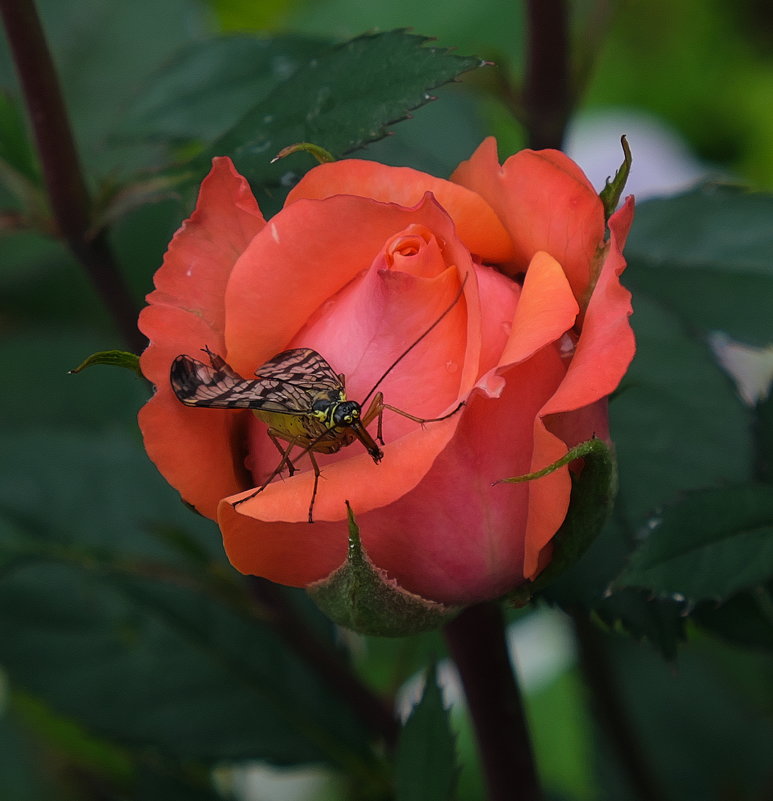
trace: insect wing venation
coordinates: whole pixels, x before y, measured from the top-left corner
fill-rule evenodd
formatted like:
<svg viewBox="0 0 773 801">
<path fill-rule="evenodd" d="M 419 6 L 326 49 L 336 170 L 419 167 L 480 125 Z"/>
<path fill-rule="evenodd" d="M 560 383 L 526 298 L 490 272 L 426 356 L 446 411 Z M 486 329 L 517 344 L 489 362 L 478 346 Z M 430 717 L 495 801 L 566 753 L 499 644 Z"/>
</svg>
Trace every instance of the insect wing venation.
<svg viewBox="0 0 773 801">
<path fill-rule="evenodd" d="M 242 379 L 223 362 L 217 369 L 185 355 L 180 355 L 173 361 L 170 375 L 172 388 L 179 400 L 186 405 L 203 407 L 229 409 L 240 408 L 254 408 L 255 403 L 261 403 L 263 388 L 260 381 Z"/>
<path fill-rule="evenodd" d="M 258 368 L 255 375 L 261 379 L 272 379 L 287 385 L 292 385 L 300 389 L 307 389 L 315 393 L 327 389 L 342 390 L 343 386 L 339 377 L 328 362 L 316 351 L 306 348 L 298 348 L 282 352 Z"/>
<path fill-rule="evenodd" d="M 327 389 L 342 390 L 343 386 L 331 367 L 319 354 L 309 349 L 296 349 L 280 354 L 258 369 L 258 378 L 249 380 L 241 378 L 219 355 L 207 351 L 211 362 L 211 366 L 185 355 L 178 356 L 173 362 L 170 377 L 173 390 L 180 401 L 189 406 L 225 409 L 249 409 L 295 416 L 308 415 L 318 393 Z M 313 374 L 314 369 L 321 370 L 319 375 Z"/>
</svg>

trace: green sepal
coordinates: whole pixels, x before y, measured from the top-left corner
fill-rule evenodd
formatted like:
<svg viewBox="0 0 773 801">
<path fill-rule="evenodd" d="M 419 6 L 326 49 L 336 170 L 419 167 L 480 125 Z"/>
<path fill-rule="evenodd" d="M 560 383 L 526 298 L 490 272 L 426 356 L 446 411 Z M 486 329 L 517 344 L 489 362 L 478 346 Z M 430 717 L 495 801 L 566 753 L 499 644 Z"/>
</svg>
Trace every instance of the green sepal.
<svg viewBox="0 0 773 801">
<path fill-rule="evenodd" d="M 607 178 L 604 189 L 598 194 L 604 206 L 605 214 L 605 220 L 609 219 L 616 209 L 628 178 L 632 162 L 632 156 L 625 134 L 621 138 L 621 143 L 624 154 L 624 160 L 612 179 Z"/>
<path fill-rule="evenodd" d="M 282 148 L 271 160 L 272 164 L 283 158 L 297 152 L 307 152 L 313 156 L 319 164 L 334 162 L 336 160 L 332 153 L 320 146 L 309 142 L 299 142 Z"/>
<path fill-rule="evenodd" d="M 576 459 L 583 458 L 585 463 L 578 475 L 572 475 L 572 485 L 569 508 L 564 522 L 552 540 L 553 554 L 549 565 L 535 580 L 525 583 L 508 595 L 508 600 L 519 606 L 528 602 L 533 595 L 546 587 L 567 569 L 579 560 L 601 531 L 612 509 L 617 489 L 617 473 L 615 456 L 610 446 L 602 440 L 594 438 L 575 446 L 560 460 L 537 472 L 504 481 L 517 482 L 536 479 L 548 474 Z"/>
<path fill-rule="evenodd" d="M 351 508 L 347 502 L 349 544 L 346 562 L 325 578 L 308 586 L 306 591 L 323 612 L 336 623 L 362 634 L 389 637 L 411 635 L 439 628 L 461 610 L 455 607 L 428 600 L 402 589 L 395 581 L 388 578 L 385 572 L 374 565 L 367 555 L 362 545 L 358 528 Z"/>
<path fill-rule="evenodd" d="M 139 356 L 133 353 L 117 350 L 96 352 L 88 357 L 76 367 L 68 371 L 71 374 L 76 374 L 93 365 L 108 365 L 121 367 L 130 369 L 142 376 L 139 364 Z"/>
</svg>

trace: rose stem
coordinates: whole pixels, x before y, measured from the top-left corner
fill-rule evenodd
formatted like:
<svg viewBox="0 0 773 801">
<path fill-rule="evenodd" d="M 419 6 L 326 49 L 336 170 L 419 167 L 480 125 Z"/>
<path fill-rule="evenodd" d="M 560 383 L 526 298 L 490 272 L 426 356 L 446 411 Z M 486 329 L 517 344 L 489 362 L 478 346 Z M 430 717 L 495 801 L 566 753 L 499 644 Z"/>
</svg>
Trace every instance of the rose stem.
<svg viewBox="0 0 773 801">
<path fill-rule="evenodd" d="M 468 608 L 444 628 L 448 648 L 460 674 L 474 728 L 488 792 L 488 801 L 511 801 L 516 797 L 521 801 L 539 801 L 543 798 L 539 785 L 522 700 L 509 657 L 505 636 L 504 618 L 500 606 L 492 602 Z"/>
<path fill-rule="evenodd" d="M 570 88 L 569 65 L 568 9 L 567 0 L 526 0 L 526 59 L 523 94 L 523 121 L 526 128 L 528 146 L 535 149 L 550 148 L 561 149 L 567 124 L 574 105 L 574 99 Z"/>
<path fill-rule="evenodd" d="M 359 715 L 374 735 L 383 741 L 390 749 L 395 745 L 399 728 L 396 719 L 387 703 L 363 683 L 347 662 L 326 644 L 322 642 L 290 605 L 279 587 L 266 580 L 250 577 L 248 581 L 253 598 L 260 606 L 267 623 L 284 642 L 313 670 Z"/>
<path fill-rule="evenodd" d="M 33 0 L 0 0 L 0 9 L 33 129 L 52 212 L 58 231 L 83 267 L 122 335 L 127 345 L 138 351 L 145 347 L 146 341 L 137 328 L 137 308 L 118 268 L 104 231 L 91 235 L 91 204 L 56 72 L 39 17 Z"/>
<path fill-rule="evenodd" d="M 617 760 L 625 774 L 634 797 L 643 801 L 661 801 L 664 797 L 645 758 L 643 750 L 629 721 L 620 695 L 615 673 L 600 635 L 588 616 L 587 612 L 576 611 L 572 615 L 581 673 L 589 692 L 589 699 L 596 723 L 604 733 L 608 746 L 615 752 Z"/>
</svg>

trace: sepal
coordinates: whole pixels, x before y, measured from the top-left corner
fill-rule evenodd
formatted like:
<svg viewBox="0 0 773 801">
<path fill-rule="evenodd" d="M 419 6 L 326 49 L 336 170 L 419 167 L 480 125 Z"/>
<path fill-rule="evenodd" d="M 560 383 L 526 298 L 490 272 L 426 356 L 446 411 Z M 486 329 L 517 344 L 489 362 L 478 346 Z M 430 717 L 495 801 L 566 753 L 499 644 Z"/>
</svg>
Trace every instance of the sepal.
<svg viewBox="0 0 773 801">
<path fill-rule="evenodd" d="M 393 637 L 415 634 L 439 628 L 462 609 L 431 601 L 403 589 L 372 562 L 363 548 L 353 512 L 347 501 L 349 533 L 349 546 L 345 563 L 325 578 L 308 586 L 306 591 L 323 612 L 336 623 L 362 634 Z"/>
<path fill-rule="evenodd" d="M 534 581 L 523 584 L 507 597 L 517 605 L 525 605 L 536 592 L 543 589 L 579 560 L 601 531 L 612 509 L 617 490 L 617 475 L 616 460 L 612 448 L 603 440 L 594 438 L 575 446 L 561 459 L 537 472 L 504 480 L 508 482 L 521 482 L 539 478 L 582 457 L 584 464 L 578 474 L 572 474 L 572 486 L 569 509 L 564 522 L 551 542 L 553 553 L 549 564 Z"/>
</svg>

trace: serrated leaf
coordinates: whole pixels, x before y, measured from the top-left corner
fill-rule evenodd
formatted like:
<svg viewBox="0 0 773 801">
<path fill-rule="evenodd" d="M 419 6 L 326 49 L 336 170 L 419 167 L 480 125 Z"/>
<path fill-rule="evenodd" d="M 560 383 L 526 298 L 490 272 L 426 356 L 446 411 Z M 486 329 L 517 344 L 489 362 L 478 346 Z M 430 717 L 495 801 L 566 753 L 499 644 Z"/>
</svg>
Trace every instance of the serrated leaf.
<svg viewBox="0 0 773 801">
<path fill-rule="evenodd" d="M 762 585 L 738 594 L 721 604 L 705 603 L 698 606 L 691 615 L 691 619 L 703 628 L 728 641 L 749 648 L 763 648 L 773 651 L 773 583 L 766 585 Z"/>
<path fill-rule="evenodd" d="M 395 775 L 396 801 L 449 801 L 452 797 L 457 774 L 455 736 L 450 727 L 449 713 L 443 704 L 442 693 L 437 683 L 435 665 L 428 672 L 421 701 L 415 706 L 400 735 L 396 752 Z"/>
<path fill-rule="evenodd" d="M 636 219 L 626 247 L 629 268 L 626 273 L 626 282 L 633 290 L 642 289 L 655 294 L 684 323 L 702 332 L 721 330 L 738 340 L 755 345 L 766 345 L 773 341 L 773 316 L 770 312 L 770 299 L 773 295 L 773 225 L 773 195 L 747 192 L 723 186 L 706 186 L 692 192 L 672 198 L 644 202 L 637 208 Z"/>
<path fill-rule="evenodd" d="M 118 136 L 168 140 L 209 142 L 237 123 L 247 109 L 259 102 L 313 56 L 329 47 L 327 40 L 296 35 L 255 36 L 241 35 L 226 35 L 196 41 L 182 47 L 159 69 L 152 74 L 138 93 L 137 97 L 122 120 Z"/>
<path fill-rule="evenodd" d="M 482 64 L 479 58 L 456 56 L 443 49 L 426 46 L 426 38 L 398 31 L 362 36 L 324 52 L 300 68 L 254 107 L 229 131 L 214 143 L 193 165 L 195 176 L 203 173 L 215 155 L 230 155 L 239 170 L 251 182 L 260 202 L 293 182 L 293 164 L 298 165 L 299 174 L 306 170 L 309 156 L 301 154 L 272 166 L 269 161 L 283 148 L 298 142 L 310 142 L 340 157 L 384 136 L 389 126 L 408 117 L 411 112 L 433 99 L 430 93 L 433 89 Z"/>
<path fill-rule="evenodd" d="M 646 640 L 662 654 L 665 659 L 672 660 L 676 659 L 678 645 L 686 639 L 685 630 L 686 619 L 684 615 L 685 604 L 671 599 L 653 598 L 648 592 L 632 589 L 628 589 L 613 593 L 594 604 L 594 610 L 601 620 L 611 628 L 622 629 L 635 639 Z"/>
<path fill-rule="evenodd" d="M 633 554 L 629 563 L 616 582 L 617 587 L 641 587 L 656 595 L 682 598 L 693 602 L 724 599 L 741 590 L 773 579 L 773 493 L 768 485 L 746 485 L 690 493 L 679 501 L 665 508 L 659 516 L 652 520 L 649 533 Z"/>
<path fill-rule="evenodd" d="M 363 548 L 357 524 L 352 510 L 347 504 L 349 540 L 346 562 L 325 578 L 307 586 L 307 592 L 320 609 L 333 621 L 362 634 L 391 637 L 415 634 L 438 628 L 458 613 L 459 608 L 432 601 L 405 590 L 372 562 Z"/>
<path fill-rule="evenodd" d="M 553 540 L 553 552 L 550 563 L 534 582 L 527 583 L 516 589 L 509 597 L 518 606 L 533 594 L 546 588 L 581 558 L 601 532 L 612 508 L 617 488 L 617 478 L 614 454 L 608 444 L 598 438 L 581 443 L 571 449 L 565 457 L 537 473 L 505 480 L 512 482 L 528 480 L 547 474 L 560 466 L 580 458 L 584 459 L 584 464 L 579 475 L 572 474 L 572 489 L 569 509 L 566 518 Z M 576 599 L 568 605 L 577 604 Z"/>
<path fill-rule="evenodd" d="M 706 345 L 682 324 L 670 308 L 647 292 L 634 293 L 635 314 L 632 319 L 637 341 L 637 354 L 617 395 L 610 405 L 610 427 L 618 456 L 621 506 L 631 531 L 637 530 L 654 509 L 673 499 L 681 491 L 750 480 L 752 475 L 751 413 L 738 399 L 733 387 L 717 365 Z"/>
</svg>

